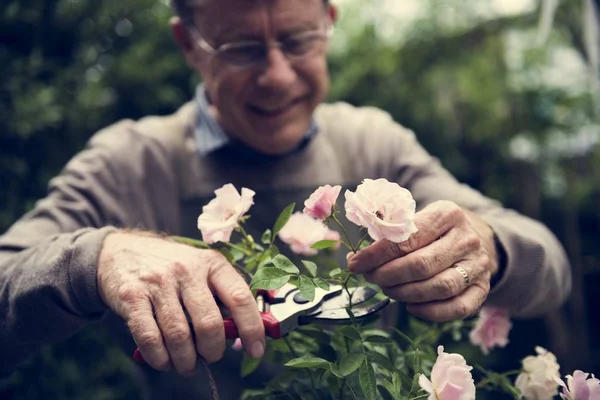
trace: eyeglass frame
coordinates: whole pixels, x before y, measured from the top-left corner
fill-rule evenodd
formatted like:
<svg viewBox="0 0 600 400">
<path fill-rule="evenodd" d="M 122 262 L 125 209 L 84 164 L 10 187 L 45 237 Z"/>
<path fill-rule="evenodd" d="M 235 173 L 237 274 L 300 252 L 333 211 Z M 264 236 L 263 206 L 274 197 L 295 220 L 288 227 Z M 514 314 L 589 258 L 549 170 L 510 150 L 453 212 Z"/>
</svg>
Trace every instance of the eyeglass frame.
<svg viewBox="0 0 600 400">
<path fill-rule="evenodd" d="M 241 41 L 225 43 L 215 48 L 207 41 L 205 40 L 195 26 L 191 25 L 188 28 L 194 38 L 194 43 L 202 50 L 212 57 L 218 57 L 220 53 L 230 48 L 241 47 L 245 45 L 259 45 L 266 50 L 264 54 L 268 54 L 268 50 L 275 47 L 280 49 L 288 61 L 300 60 L 307 55 L 294 56 L 285 51 L 285 41 L 277 40 L 267 43 L 256 40 Z M 266 57 L 262 60 L 244 65 L 240 65 L 226 61 L 228 65 L 239 70 L 259 67 L 265 65 Z M 334 29 L 334 24 L 329 21 L 326 24 L 325 33 L 321 32 L 319 37 L 326 42 L 330 40 L 333 35 Z M 294 34 L 299 35 L 313 32 L 318 35 L 322 28 L 309 30 Z M 289 36 L 293 37 L 294 35 Z"/>
</svg>

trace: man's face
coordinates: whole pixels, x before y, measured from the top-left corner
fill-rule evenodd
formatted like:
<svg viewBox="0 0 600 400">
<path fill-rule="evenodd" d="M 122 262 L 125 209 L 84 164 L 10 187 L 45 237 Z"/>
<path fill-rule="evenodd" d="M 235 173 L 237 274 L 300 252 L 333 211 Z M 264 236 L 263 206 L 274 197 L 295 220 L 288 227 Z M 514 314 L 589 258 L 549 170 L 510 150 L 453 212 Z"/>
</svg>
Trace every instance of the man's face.
<svg viewBox="0 0 600 400">
<path fill-rule="evenodd" d="M 326 60 L 327 41 L 322 41 L 319 51 L 307 58 L 289 61 L 278 47 L 270 47 L 264 65 L 242 69 L 233 67 L 216 56 L 210 56 L 194 45 L 186 55 L 191 64 L 196 68 L 203 78 L 207 92 L 214 106 L 215 116 L 226 132 L 262 153 L 271 154 L 281 154 L 292 150 L 300 141 L 309 127 L 313 112 L 318 104 L 324 100 L 329 89 L 329 81 Z M 194 23 L 202 37 L 215 48 L 226 43 L 245 41 L 258 41 L 269 44 L 297 33 L 320 29 L 324 33 L 330 17 L 321 0 L 205 0 L 204 5 L 198 8 L 194 16 Z"/>
</svg>

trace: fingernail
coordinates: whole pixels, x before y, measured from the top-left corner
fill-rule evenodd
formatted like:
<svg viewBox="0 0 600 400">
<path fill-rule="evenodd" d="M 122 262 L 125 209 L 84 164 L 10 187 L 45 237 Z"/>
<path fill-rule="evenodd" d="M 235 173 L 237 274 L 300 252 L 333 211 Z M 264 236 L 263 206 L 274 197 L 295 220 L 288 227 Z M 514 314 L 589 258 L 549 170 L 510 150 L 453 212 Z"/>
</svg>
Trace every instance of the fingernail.
<svg viewBox="0 0 600 400">
<path fill-rule="evenodd" d="M 250 357 L 255 358 L 261 358 L 264 354 L 264 352 L 265 348 L 262 342 L 256 342 L 250 346 L 249 352 Z"/>
<path fill-rule="evenodd" d="M 356 253 L 352 252 L 348 252 L 346 255 L 347 262 L 348 260 L 349 262 L 349 259 Z"/>
</svg>

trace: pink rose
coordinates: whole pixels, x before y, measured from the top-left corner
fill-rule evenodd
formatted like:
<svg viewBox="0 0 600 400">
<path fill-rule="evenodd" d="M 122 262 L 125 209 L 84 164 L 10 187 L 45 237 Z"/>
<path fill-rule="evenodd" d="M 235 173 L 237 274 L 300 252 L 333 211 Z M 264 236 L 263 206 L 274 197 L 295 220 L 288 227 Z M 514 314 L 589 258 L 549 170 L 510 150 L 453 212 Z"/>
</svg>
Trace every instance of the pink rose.
<svg viewBox="0 0 600 400">
<path fill-rule="evenodd" d="M 523 359 L 522 364 L 522 372 L 516 377 L 515 385 L 520 391 L 522 396 L 526 399 L 539 400 L 550 400 L 558 394 L 557 387 L 560 379 L 559 366 L 555 356 L 550 352 L 539 346 L 535 348 L 538 356 L 529 356 Z"/>
<path fill-rule="evenodd" d="M 479 318 L 475 326 L 469 335 L 470 341 L 473 345 L 479 345 L 484 354 L 488 354 L 490 349 L 496 346 L 500 347 L 504 347 L 509 343 L 508 334 L 512 327 L 507 311 L 501 308 L 490 306 L 484 306 L 479 313 Z"/>
<path fill-rule="evenodd" d="M 303 211 L 306 214 L 314 218 L 323 220 L 329 217 L 340 193 L 341 186 L 334 186 L 326 185 L 320 187 L 312 193 L 310 197 L 304 203 L 305 207 Z"/>
<path fill-rule="evenodd" d="M 590 379 L 588 379 L 589 374 L 579 370 L 576 370 L 572 376 L 567 374 L 567 385 L 563 381 L 559 379 L 558 382 L 563 388 L 560 397 L 566 400 L 600 400 L 600 380 L 596 378 L 592 374 Z"/>
<path fill-rule="evenodd" d="M 331 235 L 330 230 L 324 225 L 322 221 L 315 219 L 301 212 L 296 212 L 291 216 L 286 224 L 280 231 L 278 235 L 281 240 L 290 246 L 291 250 L 297 254 L 314 255 L 319 252 L 311 247 L 314 243 L 326 238 L 328 234 Z"/>
<path fill-rule="evenodd" d="M 413 221 L 415 213 L 416 204 L 410 192 L 397 184 L 382 178 L 376 180 L 366 179 L 357 188 L 356 192 L 346 191 L 345 195 L 346 201 L 345 206 L 347 219 L 360 226 L 366 227 L 370 236 L 376 241 L 384 239 L 397 243 L 407 240 L 409 236 L 418 230 Z"/>
<path fill-rule="evenodd" d="M 246 188 L 242 188 L 241 196 L 232 184 L 227 184 L 214 192 L 216 197 L 203 207 L 202 213 L 198 218 L 197 225 L 202 235 L 203 241 L 209 244 L 229 241 L 231 234 L 238 224 L 239 219 L 247 212 L 252 205 L 255 192 Z"/>
<path fill-rule="evenodd" d="M 475 385 L 471 373 L 472 367 L 466 364 L 466 361 L 462 355 L 445 353 L 443 346 L 438 346 L 438 356 L 431 372 L 431 382 L 423 373 L 419 377 L 419 384 L 422 389 L 429 393 L 428 400 L 475 400 Z"/>
</svg>

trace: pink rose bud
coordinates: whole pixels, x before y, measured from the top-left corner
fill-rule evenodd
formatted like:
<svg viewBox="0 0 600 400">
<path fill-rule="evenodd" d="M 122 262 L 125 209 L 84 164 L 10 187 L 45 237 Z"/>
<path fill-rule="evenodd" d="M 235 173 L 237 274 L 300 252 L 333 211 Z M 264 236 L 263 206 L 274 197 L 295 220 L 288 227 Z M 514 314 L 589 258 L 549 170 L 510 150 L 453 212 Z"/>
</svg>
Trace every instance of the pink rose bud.
<svg viewBox="0 0 600 400">
<path fill-rule="evenodd" d="M 322 221 L 313 218 L 308 215 L 301 212 L 296 212 L 291 216 L 286 224 L 280 231 L 278 235 L 283 242 L 289 245 L 291 249 L 294 253 L 306 255 L 316 255 L 318 251 L 310 247 L 315 243 L 326 238 L 330 230 L 326 227 Z"/>
<path fill-rule="evenodd" d="M 397 184 L 382 178 L 376 180 L 366 179 L 357 188 L 356 192 L 346 191 L 345 196 L 346 200 L 345 209 L 348 220 L 360 226 L 367 228 L 370 237 L 377 241 L 384 239 L 397 243 L 407 240 L 411 234 L 417 231 L 414 219 L 416 204 L 410 192 Z"/>
<path fill-rule="evenodd" d="M 472 367 L 467 365 L 466 361 L 462 355 L 445 353 L 443 346 L 438 346 L 438 358 L 432 368 L 430 381 L 423 373 L 419 377 L 418 383 L 422 389 L 429 393 L 428 400 L 474 400 L 476 392 L 474 381 L 471 373 Z"/>
<path fill-rule="evenodd" d="M 244 347 L 240 338 L 236 338 L 231 348 L 236 351 L 240 351 L 244 349 Z"/>
<path fill-rule="evenodd" d="M 509 343 L 508 336 L 512 327 L 507 310 L 492 306 L 484 306 L 481 310 L 476 324 L 469 336 L 471 344 L 480 346 L 484 354 L 488 354 L 490 349 L 497 347 L 504 347 Z"/>
<path fill-rule="evenodd" d="M 203 207 L 202 213 L 198 218 L 197 225 L 202 235 L 203 241 L 209 244 L 217 242 L 228 242 L 233 231 L 237 226 L 240 218 L 247 212 L 252 205 L 255 192 L 246 188 L 242 188 L 241 196 L 232 184 L 227 184 L 219 189 L 215 190 L 216 197 Z"/>
<path fill-rule="evenodd" d="M 591 378 L 587 379 L 590 374 L 577 370 L 571 375 L 566 375 L 567 381 L 566 385 L 561 379 L 557 382 L 563 387 L 560 397 L 566 400 L 600 400 L 600 380 L 591 375 Z"/>
<path fill-rule="evenodd" d="M 304 203 L 305 207 L 303 211 L 306 214 L 314 218 L 323 220 L 329 217 L 336 202 L 341 190 L 341 186 L 334 186 L 326 185 L 320 187 L 312 193 L 310 197 Z"/>
<path fill-rule="evenodd" d="M 551 399 L 558 394 L 557 386 L 560 379 L 559 367 L 555 355 L 543 348 L 539 346 L 535 348 L 537 356 L 528 356 L 522 360 L 522 371 L 517 377 L 515 381 L 515 385 L 520 391 L 522 395 L 525 399 Z"/>
</svg>

